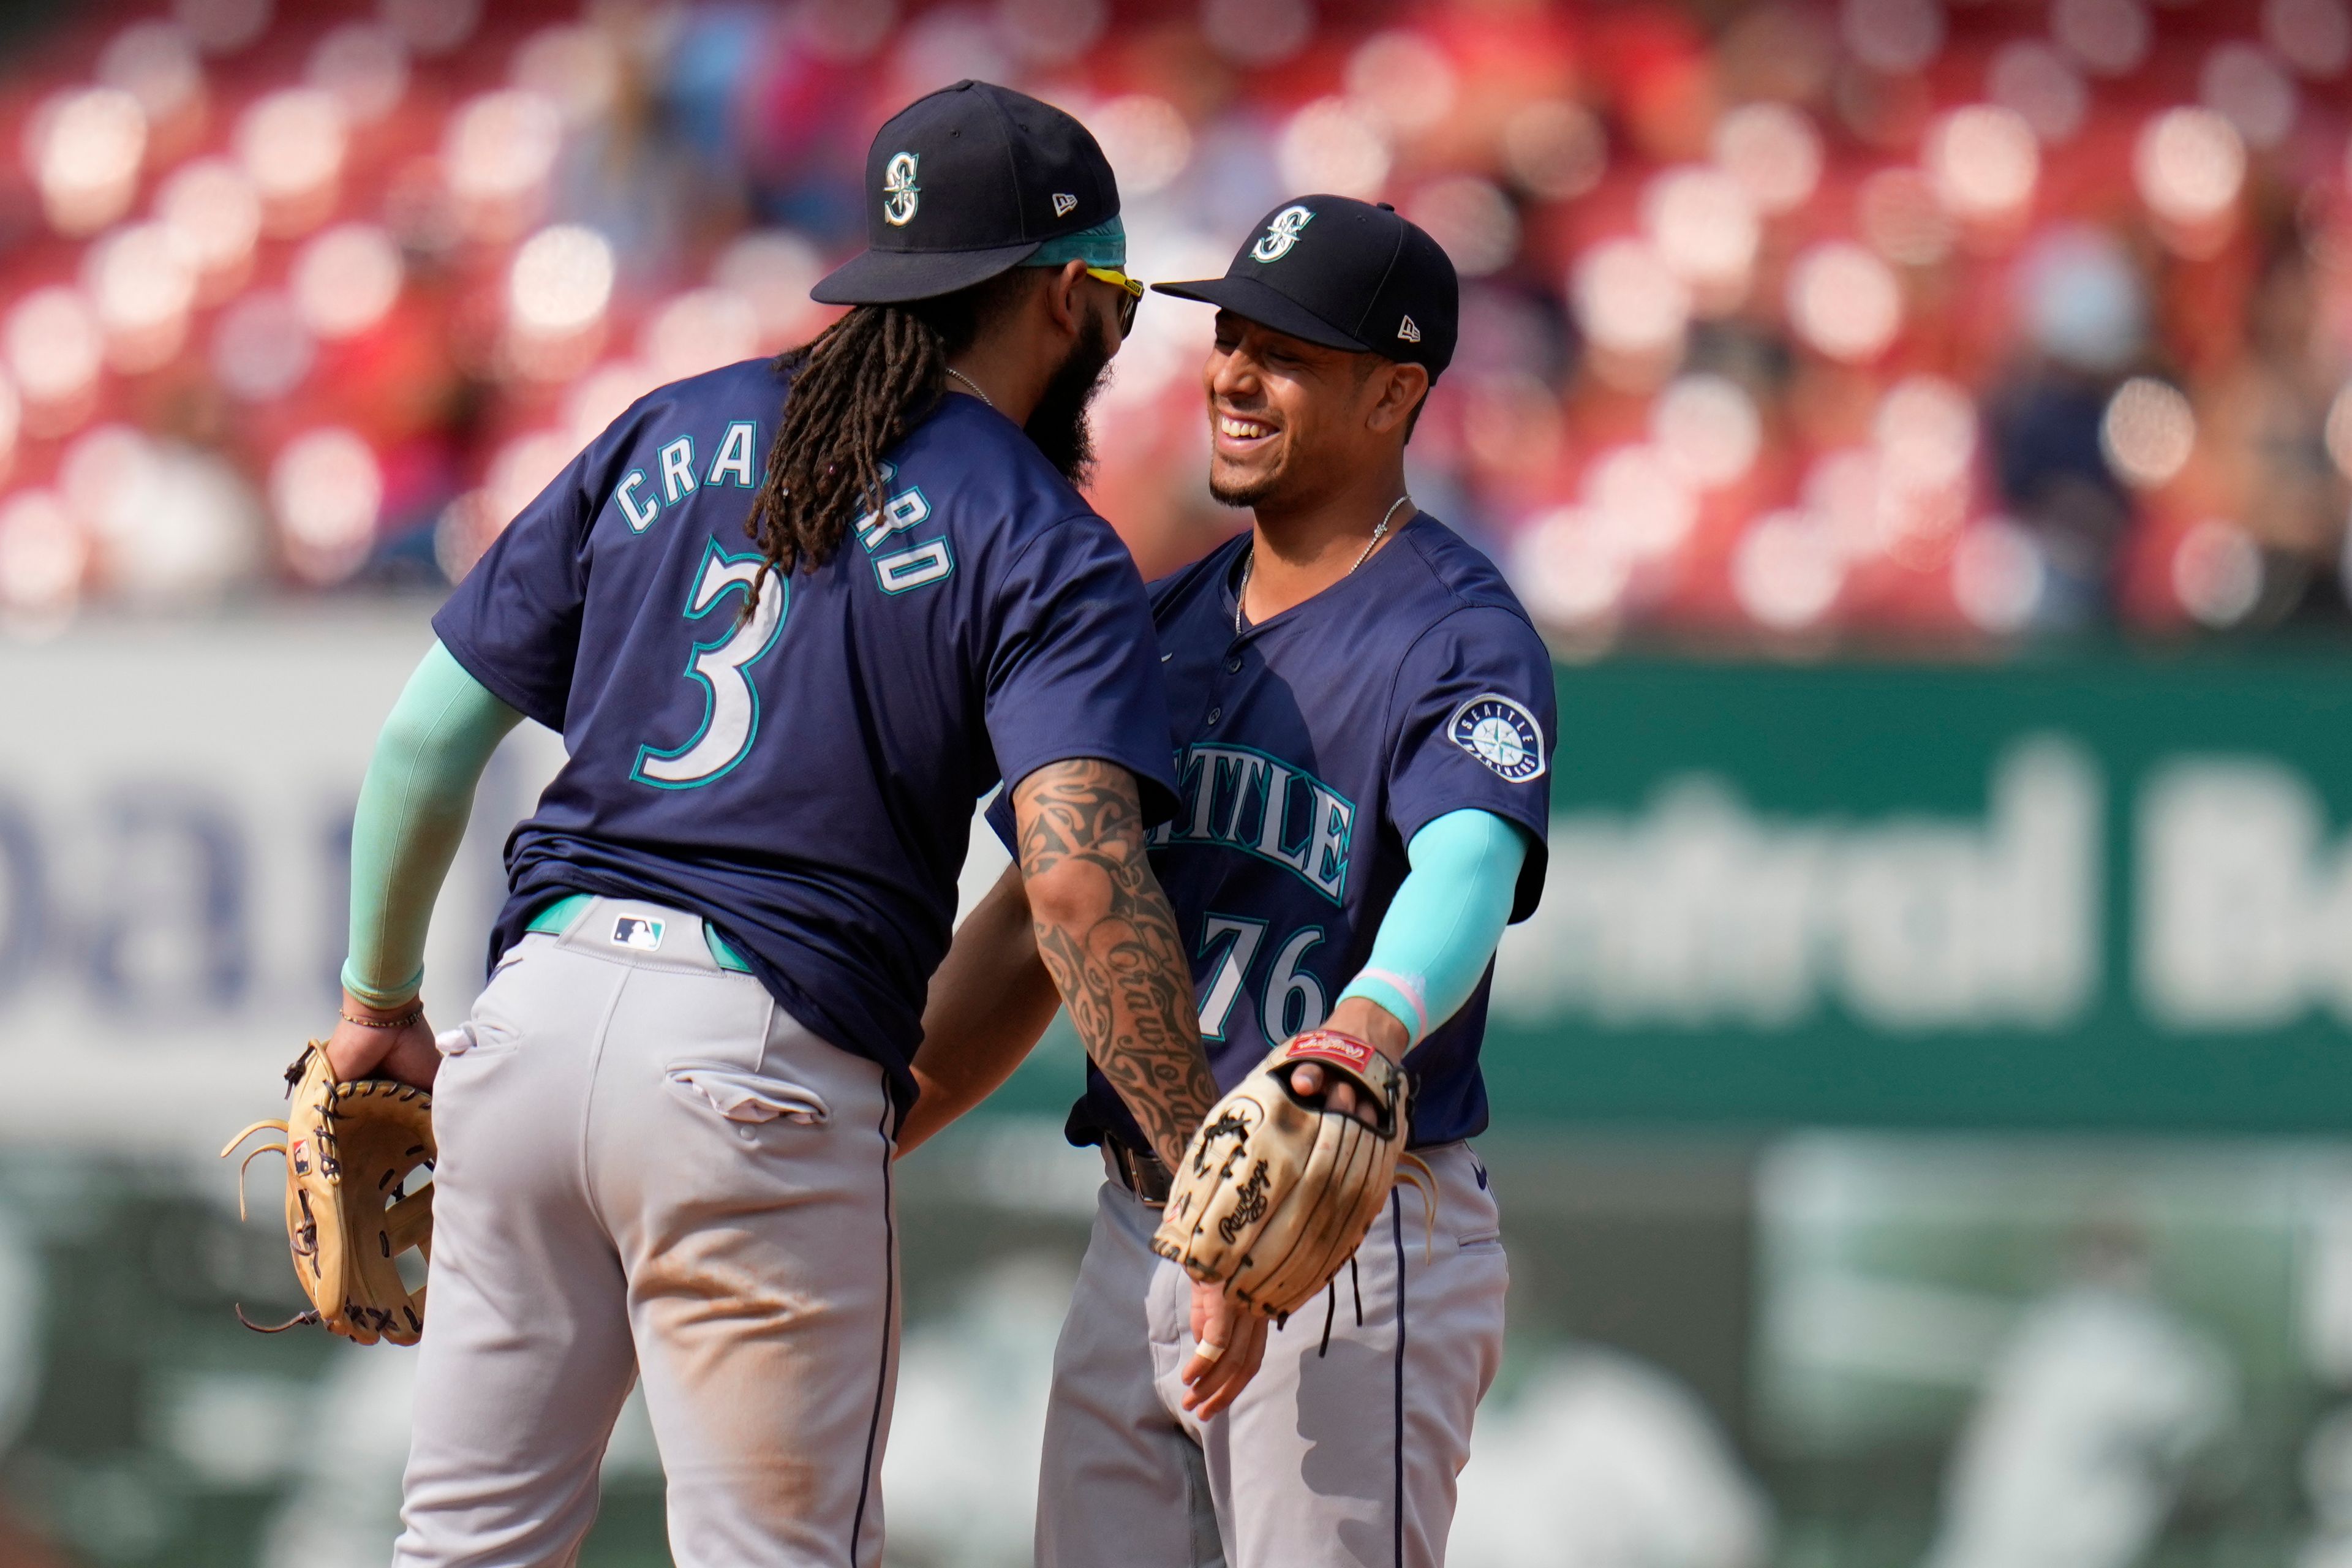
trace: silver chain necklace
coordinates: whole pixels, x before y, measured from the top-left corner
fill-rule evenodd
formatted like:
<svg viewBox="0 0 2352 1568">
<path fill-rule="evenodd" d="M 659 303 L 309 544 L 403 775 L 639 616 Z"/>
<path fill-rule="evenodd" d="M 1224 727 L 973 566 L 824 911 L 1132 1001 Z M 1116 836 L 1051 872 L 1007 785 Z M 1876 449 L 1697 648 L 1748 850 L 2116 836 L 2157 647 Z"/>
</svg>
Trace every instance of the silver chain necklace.
<svg viewBox="0 0 2352 1568">
<path fill-rule="evenodd" d="M 983 389 L 964 374 L 950 366 L 944 374 L 961 383 L 986 405 L 994 411 L 995 405 Z"/>
<path fill-rule="evenodd" d="M 1350 575 L 1360 568 L 1379 545 L 1388 531 L 1391 521 L 1399 509 L 1410 503 L 1409 493 L 1396 498 L 1375 527 L 1364 549 L 1343 576 Z M 1236 594 L 1236 604 L 1234 620 L 1234 631 L 1237 636 L 1243 631 L 1243 606 L 1254 568 L 1255 545 L 1246 558 L 1240 584 Z"/>
</svg>

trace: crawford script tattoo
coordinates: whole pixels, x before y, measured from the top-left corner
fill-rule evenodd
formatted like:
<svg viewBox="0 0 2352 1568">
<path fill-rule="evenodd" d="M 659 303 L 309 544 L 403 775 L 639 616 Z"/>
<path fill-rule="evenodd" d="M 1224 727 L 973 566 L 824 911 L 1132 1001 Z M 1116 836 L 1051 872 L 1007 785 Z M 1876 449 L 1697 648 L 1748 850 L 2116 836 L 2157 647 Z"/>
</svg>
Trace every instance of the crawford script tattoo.
<svg viewBox="0 0 2352 1568">
<path fill-rule="evenodd" d="M 1038 952 L 1060 991 L 1088 1056 L 1110 1081 L 1162 1160 L 1173 1170 L 1180 1164 L 1192 1131 L 1219 1097 L 1199 1040 L 1197 1006 L 1186 955 L 1171 908 L 1150 868 L 1136 784 L 1127 769 L 1101 761 L 1074 760 L 1042 767 L 1023 780 L 1014 795 L 1024 877 L 1033 881 L 1050 871 L 1068 881 L 1073 866 L 1092 870 L 1082 918 L 1034 921 Z"/>
</svg>

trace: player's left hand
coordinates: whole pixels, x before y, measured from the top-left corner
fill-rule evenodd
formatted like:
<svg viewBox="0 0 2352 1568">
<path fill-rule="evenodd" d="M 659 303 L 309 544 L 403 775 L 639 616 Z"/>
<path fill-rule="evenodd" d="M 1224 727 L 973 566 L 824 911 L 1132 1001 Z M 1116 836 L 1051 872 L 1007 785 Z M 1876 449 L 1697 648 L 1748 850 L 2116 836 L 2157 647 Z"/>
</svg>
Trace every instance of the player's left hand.
<svg viewBox="0 0 2352 1568">
<path fill-rule="evenodd" d="M 1263 1359 L 1270 1320 L 1227 1297 L 1221 1285 L 1192 1284 L 1191 1332 L 1196 1347 L 1180 1374 L 1186 1390 L 1182 1403 L 1185 1410 L 1205 1421 L 1227 1409 L 1258 1370 Z M 1223 1347 L 1213 1355 L 1206 1353 L 1212 1347 Z"/>
</svg>

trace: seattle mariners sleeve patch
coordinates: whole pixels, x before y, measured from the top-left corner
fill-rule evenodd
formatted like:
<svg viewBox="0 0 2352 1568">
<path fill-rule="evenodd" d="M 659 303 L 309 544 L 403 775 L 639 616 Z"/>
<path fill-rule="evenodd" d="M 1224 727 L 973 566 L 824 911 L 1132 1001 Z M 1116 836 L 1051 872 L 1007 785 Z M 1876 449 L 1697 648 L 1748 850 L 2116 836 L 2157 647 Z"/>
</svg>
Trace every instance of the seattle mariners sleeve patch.
<svg viewBox="0 0 2352 1568">
<path fill-rule="evenodd" d="M 1542 777 L 1547 768 L 1541 726 L 1525 706 L 1508 697 L 1490 691 L 1465 701 L 1448 721 L 1446 734 L 1454 743 L 1507 781 L 1524 784 Z"/>
</svg>

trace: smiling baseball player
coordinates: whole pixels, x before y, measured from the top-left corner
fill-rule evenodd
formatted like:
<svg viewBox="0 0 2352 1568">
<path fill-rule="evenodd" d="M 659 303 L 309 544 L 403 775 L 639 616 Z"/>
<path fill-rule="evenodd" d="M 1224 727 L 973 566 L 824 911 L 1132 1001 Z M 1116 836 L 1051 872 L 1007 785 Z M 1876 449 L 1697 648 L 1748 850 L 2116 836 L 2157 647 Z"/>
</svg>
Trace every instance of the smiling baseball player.
<svg viewBox="0 0 2352 1568">
<path fill-rule="evenodd" d="M 1108 1176 L 1056 1359 L 1038 1505 L 1037 1561 L 1044 1568 L 1227 1563 L 1235 1568 L 1441 1563 L 1475 1409 L 1500 1362 L 1507 1275 L 1495 1201 L 1467 1142 L 1488 1120 L 1478 1060 L 1494 952 L 1507 922 L 1532 913 L 1543 882 L 1554 694 L 1549 654 L 1496 569 L 1405 494 L 1402 451 L 1431 383 L 1456 341 L 1457 280 L 1441 247 L 1385 206 L 1309 195 L 1269 213 L 1221 279 L 1160 287 L 1219 307 L 1206 376 L 1216 498 L 1254 510 L 1255 528 L 1151 590 L 1178 742 L 1181 806 L 1151 847 L 1193 961 L 1202 1032 L 1221 1089 L 1258 1074 L 1272 1046 L 1336 1063 L 1380 1052 L 1409 1071 L 1407 1140 L 1432 1178 L 1431 1204 L 1402 1184 L 1322 1301 L 1270 1329 L 1262 1316 L 1217 1321 L 1152 1242 L 1171 1176 L 1099 1075 L 1068 1119 L 1073 1142 L 1103 1145 Z M 1029 917 L 1018 878 L 1007 876 L 965 923 L 934 981 L 908 1143 L 927 1137 L 1002 1080 L 1053 1013 L 1053 985 L 1029 950 Z M 1280 1068 L 1297 1100 L 1370 1117 L 1355 1083 L 1318 1065 Z"/>
<path fill-rule="evenodd" d="M 380 1070 L 436 1089 L 435 1237 L 397 1563 L 407 1566 L 569 1563 L 594 1514 L 599 1459 L 630 1384 L 641 1377 L 667 1477 L 669 1545 L 681 1568 L 879 1562 L 878 1475 L 892 1395 L 898 1305 L 888 1168 L 927 979 L 947 946 L 973 799 L 1003 776 L 1020 821 L 1034 932 L 1089 1046 L 1171 1159 L 1213 1099 L 1178 931 L 1147 861 L 1144 834 L 1172 805 L 1167 716 L 1144 591 L 1124 546 L 1072 488 L 1088 457 L 1085 407 L 1134 312 L 1112 170 L 1077 121 L 1019 93 L 969 81 L 920 100 L 883 127 L 867 162 L 870 247 L 814 291 L 853 309 L 806 348 L 663 387 L 635 404 L 512 523 L 434 620 L 439 637 L 379 742 L 354 828 L 352 953 L 329 1064 L 346 1080 Z M 507 846 L 511 893 L 493 938 L 494 974 L 463 1026 L 436 1043 L 416 1004 L 425 921 L 489 751 L 525 715 L 563 732 L 569 761 Z"/>
</svg>

